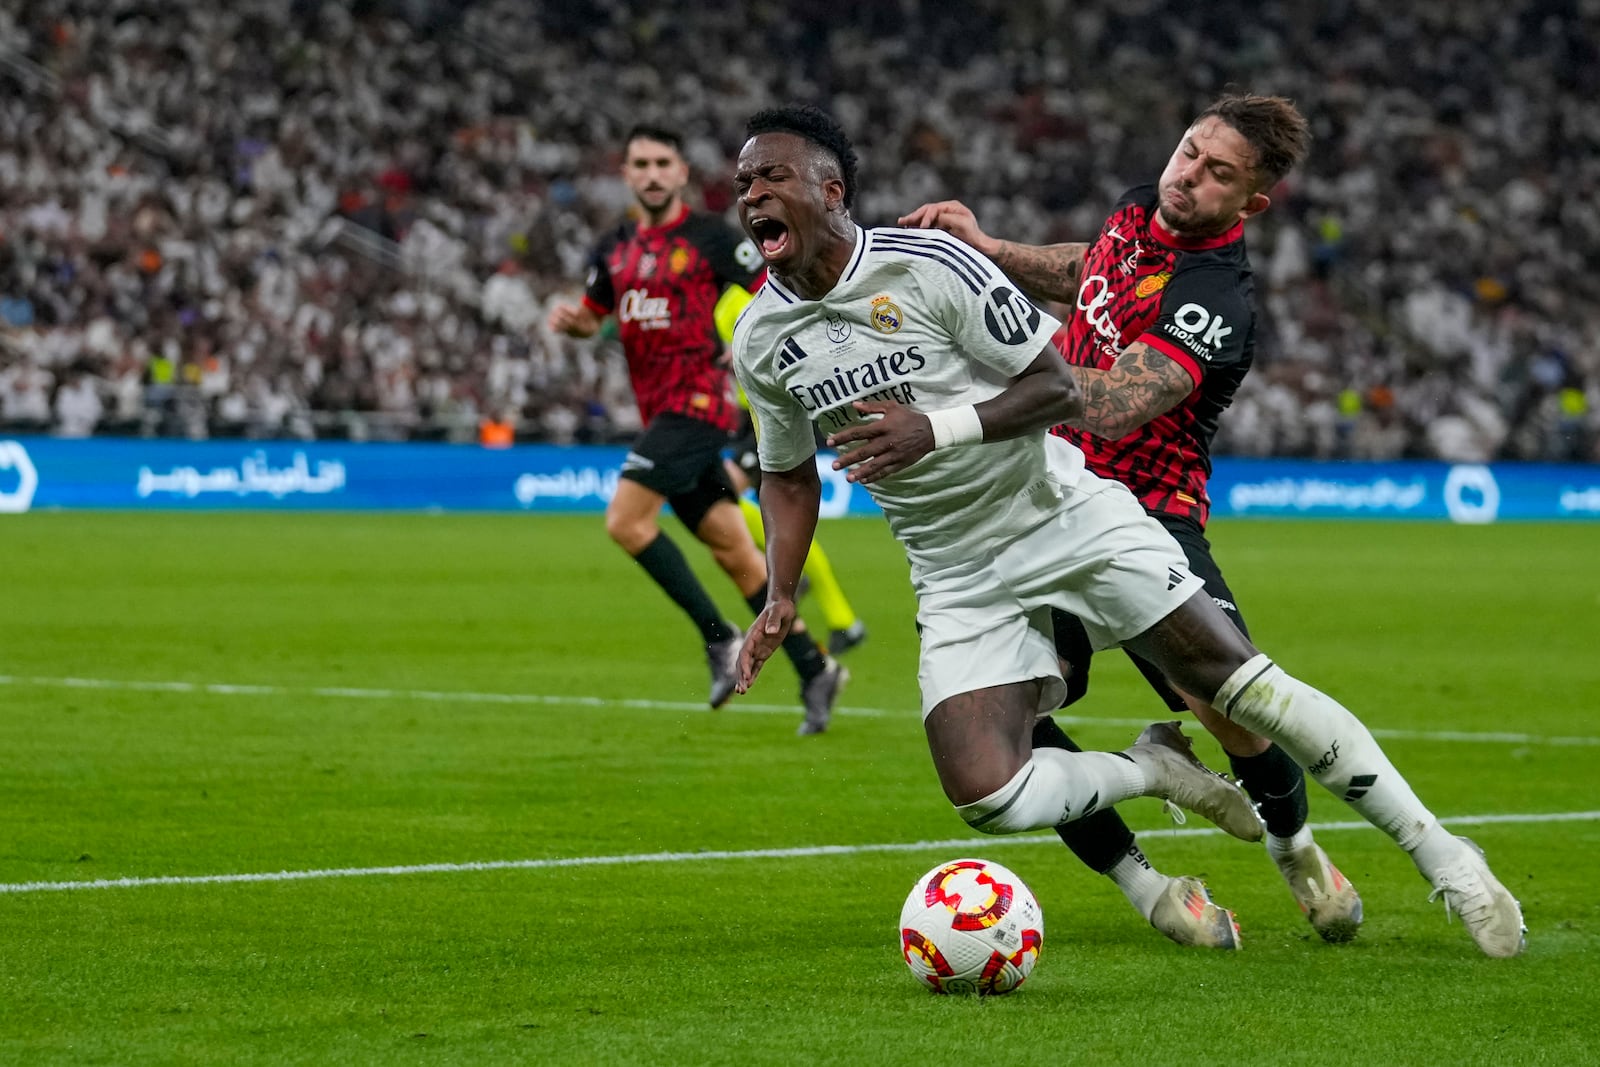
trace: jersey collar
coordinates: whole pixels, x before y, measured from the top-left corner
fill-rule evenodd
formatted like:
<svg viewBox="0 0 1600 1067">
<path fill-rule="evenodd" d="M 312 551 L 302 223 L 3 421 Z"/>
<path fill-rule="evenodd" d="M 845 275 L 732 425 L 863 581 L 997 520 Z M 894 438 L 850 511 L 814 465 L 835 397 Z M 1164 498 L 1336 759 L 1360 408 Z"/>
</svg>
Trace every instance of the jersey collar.
<svg viewBox="0 0 1600 1067">
<path fill-rule="evenodd" d="M 1243 233 L 1243 221 L 1238 222 L 1223 234 L 1206 238 L 1188 238 L 1172 233 L 1161 223 L 1158 211 L 1152 211 L 1150 217 L 1150 227 L 1153 235 L 1162 245 L 1182 251 L 1198 251 L 1219 248 L 1239 240 Z"/>
<path fill-rule="evenodd" d="M 846 267 L 842 272 L 838 284 L 842 285 L 851 280 L 864 255 L 867 239 L 867 233 L 858 223 L 855 227 L 855 245 L 853 254 Z"/>
<path fill-rule="evenodd" d="M 855 245 L 852 255 L 835 286 L 835 290 L 849 282 L 859 265 L 864 254 L 868 233 L 858 224 L 854 224 L 855 232 Z M 766 273 L 766 286 L 770 287 L 788 303 L 803 302 L 803 298 L 788 288 L 768 269 Z"/>
</svg>

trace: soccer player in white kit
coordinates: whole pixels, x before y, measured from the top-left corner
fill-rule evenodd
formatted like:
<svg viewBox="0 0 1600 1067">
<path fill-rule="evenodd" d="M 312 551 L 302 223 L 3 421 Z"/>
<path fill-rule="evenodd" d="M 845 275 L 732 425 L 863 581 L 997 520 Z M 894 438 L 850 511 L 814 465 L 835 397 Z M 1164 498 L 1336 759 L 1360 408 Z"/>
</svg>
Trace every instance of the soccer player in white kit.
<svg viewBox="0 0 1600 1067">
<path fill-rule="evenodd" d="M 949 235 L 927 231 L 863 230 L 850 219 L 856 157 L 841 129 L 815 107 L 764 111 L 751 118 L 735 175 L 738 215 L 769 267 L 769 278 L 734 330 L 734 367 L 763 429 L 760 447 L 770 590 L 741 648 L 739 689 L 748 689 L 794 619 L 794 595 L 821 503 L 812 422 L 842 454 L 836 464 L 872 492 L 909 557 L 922 637 L 920 680 L 925 730 L 941 785 L 963 819 L 983 833 L 1009 833 L 1054 826 L 1134 796 L 1167 795 L 1247 841 L 1261 838 L 1261 827 L 1241 792 L 1197 766 L 1173 723 L 1150 729 L 1124 754 L 1031 748 L 1033 718 L 1058 706 L 1064 693 L 1051 636 L 1050 606 L 1079 616 L 1097 648 L 1121 644 L 1154 663 L 1180 690 L 1198 695 L 1240 724 L 1276 741 L 1322 783 L 1395 840 L 1461 917 L 1486 955 L 1513 956 L 1524 947 L 1521 909 L 1470 844 L 1448 833 L 1424 807 L 1360 722 L 1333 699 L 1290 676 L 1250 644 L 1203 590 L 1179 547 L 1122 485 L 1085 472 L 1080 451 L 1044 431 L 1082 411 L 1079 389 L 1049 339 L 1059 325 L 1022 297 L 992 263 Z"/>
</svg>

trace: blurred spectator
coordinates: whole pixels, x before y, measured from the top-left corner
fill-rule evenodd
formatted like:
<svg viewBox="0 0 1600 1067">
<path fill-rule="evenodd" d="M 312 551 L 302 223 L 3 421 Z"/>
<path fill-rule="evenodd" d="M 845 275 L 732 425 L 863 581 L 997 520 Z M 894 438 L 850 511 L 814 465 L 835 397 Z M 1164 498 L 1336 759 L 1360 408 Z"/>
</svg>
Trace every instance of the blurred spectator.
<svg viewBox="0 0 1600 1067">
<path fill-rule="evenodd" d="M 74 367 L 68 370 L 65 380 L 55 393 L 53 409 L 56 433 L 64 437 L 86 437 L 93 433 L 103 415 L 104 407 L 99 394 L 99 382 L 81 368 Z"/>
</svg>

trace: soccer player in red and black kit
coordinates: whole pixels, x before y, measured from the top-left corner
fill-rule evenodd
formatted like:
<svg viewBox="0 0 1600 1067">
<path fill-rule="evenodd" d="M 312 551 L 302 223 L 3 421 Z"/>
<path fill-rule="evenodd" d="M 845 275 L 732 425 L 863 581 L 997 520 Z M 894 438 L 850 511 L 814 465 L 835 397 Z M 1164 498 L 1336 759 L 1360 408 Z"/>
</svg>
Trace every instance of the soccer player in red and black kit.
<svg viewBox="0 0 1600 1067">
<path fill-rule="evenodd" d="M 702 635 L 711 672 L 710 705 L 718 708 L 734 694 L 736 658 L 743 634 L 725 620 L 675 544 L 659 526 L 659 509 L 667 503 L 691 532 L 704 543 L 758 615 L 766 603 L 766 561 L 751 539 L 720 456 L 741 416 L 713 310 L 729 286 L 756 287 L 765 270 L 754 246 L 719 218 L 690 210 L 682 197 L 690 177 L 679 134 L 659 127 L 637 126 L 627 134 L 623 175 L 637 202 L 639 221 L 623 223 L 599 242 L 592 259 L 582 303 L 556 305 L 548 319 L 550 329 L 580 338 L 595 335 L 604 317 L 614 312 L 644 428 L 624 462 L 618 487 L 606 511 L 607 531 L 695 623 Z M 847 673 L 819 648 L 802 626 L 783 645 L 799 674 L 805 716 L 798 732 L 811 735 L 825 730 Z"/>
<path fill-rule="evenodd" d="M 1074 309 L 1056 340 L 1086 396 L 1084 415 L 1054 431 L 1081 448 L 1092 472 L 1123 482 L 1175 538 L 1212 597 L 1243 633 L 1249 631 L 1203 534 L 1208 516 L 1209 447 L 1220 418 L 1252 363 L 1256 326 L 1252 274 L 1243 233 L 1244 221 L 1269 206 L 1269 192 L 1303 157 L 1310 139 L 1306 121 L 1285 98 L 1238 94 L 1218 98 L 1187 129 L 1156 186 L 1140 186 L 1124 194 L 1092 243 L 1030 246 L 990 238 L 965 206 L 954 201 L 923 205 L 900 224 L 946 229 L 986 254 L 1033 297 L 1065 303 Z M 1314 927 L 1328 941 L 1350 941 L 1362 919 L 1360 896 L 1311 837 L 1303 771 L 1278 745 L 1245 730 L 1201 701 L 1177 693 L 1153 666 L 1129 654 L 1172 711 L 1190 708 L 1218 739 L 1268 827 L 1267 848 Z M 1111 876 L 1153 925 L 1181 943 L 1237 948 L 1237 928 L 1194 879 L 1168 879 L 1151 869 L 1124 822 L 1110 810 L 1059 828 L 1064 841 L 1093 869 Z M 1055 637 L 1069 683 L 1069 704 L 1085 693 L 1092 648 L 1079 621 L 1057 612 Z M 1052 718 L 1043 717 L 1034 744 L 1076 748 Z M 1182 894 L 1192 919 L 1169 902 Z"/>
</svg>

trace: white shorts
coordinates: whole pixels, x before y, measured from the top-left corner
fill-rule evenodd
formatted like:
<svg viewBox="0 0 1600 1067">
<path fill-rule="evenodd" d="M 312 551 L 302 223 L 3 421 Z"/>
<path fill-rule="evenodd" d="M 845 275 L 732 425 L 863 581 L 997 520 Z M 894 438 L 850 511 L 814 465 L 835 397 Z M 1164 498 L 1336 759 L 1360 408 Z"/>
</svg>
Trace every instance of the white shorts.
<svg viewBox="0 0 1600 1067">
<path fill-rule="evenodd" d="M 1037 679 L 1044 681 L 1038 712 L 1043 715 L 1059 707 L 1066 693 L 1054 647 L 1049 608 L 1058 607 L 1080 618 L 1096 650 L 1109 648 L 1146 631 L 1204 586 L 1190 571 L 1182 548 L 1121 483 L 1082 473 L 1075 487 L 1064 487 L 1062 504 L 1052 519 L 1011 541 L 990 558 L 924 575 L 916 580 L 921 650 L 919 674 L 924 718 L 938 703 L 959 694 L 993 686 Z"/>
</svg>

